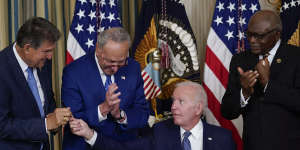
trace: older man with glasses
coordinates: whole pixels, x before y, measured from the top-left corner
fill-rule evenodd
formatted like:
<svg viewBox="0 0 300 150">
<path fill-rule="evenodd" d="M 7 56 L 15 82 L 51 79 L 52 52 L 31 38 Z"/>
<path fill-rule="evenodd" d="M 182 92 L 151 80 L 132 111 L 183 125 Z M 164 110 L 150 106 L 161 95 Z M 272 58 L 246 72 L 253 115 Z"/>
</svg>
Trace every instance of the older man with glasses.
<svg viewBox="0 0 300 150">
<path fill-rule="evenodd" d="M 268 10 L 260 10 L 251 17 L 246 34 L 251 50 L 242 52 L 232 57 L 230 67 L 230 71 L 227 90 L 222 100 L 221 111 L 222 115 L 228 119 L 235 119 L 242 113 L 244 123 L 243 130 L 243 134 L 244 150 L 296 150 L 300 148 L 300 60 L 300 48 L 295 47 L 281 42 L 280 37 L 282 30 L 282 26 L 280 18 L 275 12 Z"/>
<path fill-rule="evenodd" d="M 149 114 L 149 107 L 144 95 L 143 82 L 141 75 L 140 66 L 137 62 L 130 58 L 128 58 L 128 54 L 131 43 L 130 37 L 127 31 L 122 28 L 111 28 L 99 34 L 95 52 L 85 55 L 64 68 L 62 83 L 62 100 L 64 105 L 70 107 L 74 117 L 84 119 L 91 128 L 102 133 L 107 136 L 119 141 L 127 141 L 136 138 L 137 134 L 136 128 L 146 127 Z M 68 126 L 65 131 L 63 145 L 63 150 L 88 150 L 90 148 L 82 138 L 71 133 Z"/>
</svg>

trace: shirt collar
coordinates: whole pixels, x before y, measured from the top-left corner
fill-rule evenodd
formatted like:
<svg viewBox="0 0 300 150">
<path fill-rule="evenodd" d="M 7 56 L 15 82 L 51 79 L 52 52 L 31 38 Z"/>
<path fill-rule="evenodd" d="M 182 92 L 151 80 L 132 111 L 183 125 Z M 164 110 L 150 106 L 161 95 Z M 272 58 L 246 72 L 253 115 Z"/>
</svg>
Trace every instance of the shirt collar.
<svg viewBox="0 0 300 150">
<path fill-rule="evenodd" d="M 201 137 L 201 133 L 204 133 L 202 132 L 203 130 L 203 124 L 201 120 L 201 118 L 198 123 L 190 130 L 191 134 L 191 136 L 195 138 L 195 139 L 199 139 Z M 183 139 L 183 135 L 186 130 L 181 127 L 180 126 L 180 131 L 181 139 Z"/>
<path fill-rule="evenodd" d="M 269 54 L 274 56 L 276 53 L 280 45 L 281 41 L 280 38 L 276 43 L 274 47 L 269 51 Z"/>
<path fill-rule="evenodd" d="M 23 60 L 18 53 L 16 49 L 16 43 L 14 43 L 13 48 L 14 55 L 15 55 L 18 62 L 23 72 L 26 72 L 26 70 L 28 67 L 28 66 Z"/>
<path fill-rule="evenodd" d="M 105 74 L 100 66 L 99 62 L 98 64 L 98 59 L 96 55 L 96 52 L 95 54 L 95 59 L 98 69 L 102 78 L 102 76 L 107 76 Z"/>
</svg>

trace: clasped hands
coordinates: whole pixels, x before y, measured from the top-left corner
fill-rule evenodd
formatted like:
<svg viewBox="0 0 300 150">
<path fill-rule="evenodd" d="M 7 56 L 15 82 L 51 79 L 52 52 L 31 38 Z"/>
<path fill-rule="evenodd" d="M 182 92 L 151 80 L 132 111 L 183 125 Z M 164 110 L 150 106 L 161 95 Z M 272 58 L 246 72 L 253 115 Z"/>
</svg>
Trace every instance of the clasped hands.
<svg viewBox="0 0 300 150">
<path fill-rule="evenodd" d="M 112 83 L 108 88 L 107 92 L 106 93 L 106 97 L 103 103 L 102 103 L 98 106 L 100 109 L 102 116 L 106 116 L 109 113 L 111 113 L 112 116 L 117 119 L 118 118 L 120 117 L 120 113 L 121 113 L 119 106 L 121 101 L 119 98 L 119 97 L 121 94 L 121 92 L 116 92 L 118 88 L 118 86 L 114 83 Z"/>
<path fill-rule="evenodd" d="M 72 113 L 70 109 L 70 107 L 66 107 L 68 108 L 56 108 L 54 111 L 54 112 L 48 114 L 46 118 L 47 129 L 48 131 L 52 131 L 57 129 L 61 126 L 62 126 L 66 125 L 71 118 L 72 117 Z"/>
<path fill-rule="evenodd" d="M 270 71 L 270 66 L 267 58 L 266 58 L 259 60 L 259 61 L 255 67 L 255 70 L 249 70 L 245 72 L 244 71 L 241 67 L 238 67 L 237 69 L 240 75 L 240 82 L 241 84 L 244 97 L 247 98 L 253 94 L 254 92 L 254 86 L 257 81 L 263 86 L 261 87 L 265 87 L 269 81 Z"/>
</svg>

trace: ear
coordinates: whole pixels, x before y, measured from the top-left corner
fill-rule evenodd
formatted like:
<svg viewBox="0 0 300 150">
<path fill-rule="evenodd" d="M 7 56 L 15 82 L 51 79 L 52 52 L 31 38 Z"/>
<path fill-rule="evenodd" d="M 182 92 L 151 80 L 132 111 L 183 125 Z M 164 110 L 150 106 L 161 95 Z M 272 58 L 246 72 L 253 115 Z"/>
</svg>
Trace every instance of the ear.
<svg viewBox="0 0 300 150">
<path fill-rule="evenodd" d="M 197 115 L 201 115 L 203 111 L 203 105 L 200 101 L 200 103 L 198 103 L 194 106 L 196 106 L 196 113 Z"/>
</svg>

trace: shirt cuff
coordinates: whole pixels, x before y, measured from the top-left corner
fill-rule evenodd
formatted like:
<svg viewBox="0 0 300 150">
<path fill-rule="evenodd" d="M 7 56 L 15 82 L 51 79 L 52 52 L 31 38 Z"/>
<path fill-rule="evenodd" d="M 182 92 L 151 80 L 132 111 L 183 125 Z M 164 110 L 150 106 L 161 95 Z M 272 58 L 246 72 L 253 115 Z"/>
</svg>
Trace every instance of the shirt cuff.
<svg viewBox="0 0 300 150">
<path fill-rule="evenodd" d="M 85 140 L 89 145 L 93 147 L 96 141 L 97 137 L 97 132 L 95 131 L 93 131 L 93 135 L 91 139 L 87 140 L 86 138 Z"/>
<path fill-rule="evenodd" d="M 249 100 L 251 96 L 250 96 L 245 100 L 244 96 L 243 95 L 242 90 L 241 88 L 240 95 L 240 103 L 242 108 L 243 108 L 247 105 Z"/>
<path fill-rule="evenodd" d="M 45 129 L 47 134 L 51 133 L 47 130 L 47 121 L 45 117 L 44 121 L 45 119 Z"/>
<path fill-rule="evenodd" d="M 100 107 L 97 107 L 98 111 L 98 118 L 99 122 L 100 122 L 107 119 L 107 115 L 103 116 L 102 115 L 100 109 Z"/>
<path fill-rule="evenodd" d="M 264 93 L 266 91 L 268 84 L 268 82 L 264 88 Z"/>
</svg>

